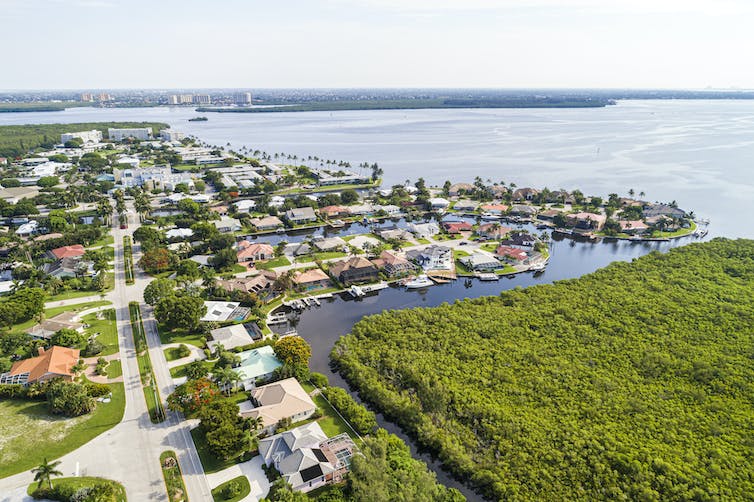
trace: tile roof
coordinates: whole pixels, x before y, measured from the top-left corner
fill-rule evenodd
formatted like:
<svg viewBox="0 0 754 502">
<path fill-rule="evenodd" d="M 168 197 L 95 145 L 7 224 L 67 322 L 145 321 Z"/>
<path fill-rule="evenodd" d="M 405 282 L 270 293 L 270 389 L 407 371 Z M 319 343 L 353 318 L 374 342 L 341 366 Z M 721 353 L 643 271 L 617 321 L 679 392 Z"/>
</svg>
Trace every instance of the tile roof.
<svg viewBox="0 0 754 502">
<path fill-rule="evenodd" d="M 72 368 L 78 363 L 80 350 L 58 346 L 54 346 L 46 351 L 40 347 L 40 355 L 14 363 L 9 373 L 12 376 L 27 373 L 29 374 L 27 381 L 32 382 L 36 381 L 47 374 L 51 374 L 63 376 L 73 376 Z"/>
<path fill-rule="evenodd" d="M 50 252 L 58 259 L 83 256 L 85 254 L 85 250 L 83 246 L 79 244 L 75 244 L 77 245 L 65 246 L 51 250 Z"/>
</svg>

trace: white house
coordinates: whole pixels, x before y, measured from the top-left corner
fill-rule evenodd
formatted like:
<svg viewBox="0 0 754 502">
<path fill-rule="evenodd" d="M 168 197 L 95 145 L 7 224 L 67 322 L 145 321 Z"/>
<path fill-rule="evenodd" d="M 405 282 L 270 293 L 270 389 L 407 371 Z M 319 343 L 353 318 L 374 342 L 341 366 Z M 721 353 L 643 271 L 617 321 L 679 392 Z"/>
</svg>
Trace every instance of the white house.
<svg viewBox="0 0 754 502">
<path fill-rule="evenodd" d="M 437 235 L 440 231 L 439 227 L 436 223 L 432 222 L 426 223 L 410 223 L 407 227 L 407 229 L 419 238 L 425 238 Z"/>
<path fill-rule="evenodd" d="M 242 227 L 239 220 L 225 216 L 220 219 L 212 222 L 218 230 L 219 232 L 226 233 L 241 231 Z"/>
</svg>

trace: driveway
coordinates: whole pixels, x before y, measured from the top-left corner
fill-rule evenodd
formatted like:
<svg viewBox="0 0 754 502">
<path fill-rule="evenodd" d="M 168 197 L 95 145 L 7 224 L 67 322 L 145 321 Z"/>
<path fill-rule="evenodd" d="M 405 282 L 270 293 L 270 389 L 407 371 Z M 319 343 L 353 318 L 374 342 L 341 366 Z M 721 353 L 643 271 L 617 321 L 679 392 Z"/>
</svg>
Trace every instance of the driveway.
<svg viewBox="0 0 754 502">
<path fill-rule="evenodd" d="M 215 488 L 221 484 L 242 475 L 246 476 L 249 481 L 251 489 L 250 494 L 239 502 L 255 502 L 265 497 L 269 491 L 269 483 L 266 475 L 262 469 L 262 457 L 258 455 L 248 461 L 232 466 L 222 471 L 206 475 L 207 481 L 210 487 Z"/>
</svg>

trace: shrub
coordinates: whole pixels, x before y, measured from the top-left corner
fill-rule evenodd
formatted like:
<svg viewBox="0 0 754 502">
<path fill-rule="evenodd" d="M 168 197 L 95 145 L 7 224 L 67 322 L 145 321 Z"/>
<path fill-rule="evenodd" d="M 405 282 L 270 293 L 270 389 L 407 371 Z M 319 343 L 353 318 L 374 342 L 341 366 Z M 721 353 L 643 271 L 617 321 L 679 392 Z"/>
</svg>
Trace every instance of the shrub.
<svg viewBox="0 0 754 502">
<path fill-rule="evenodd" d="M 106 384 L 97 383 L 91 382 L 87 382 L 85 385 L 86 391 L 88 395 L 94 398 L 105 396 L 111 393 L 110 387 Z"/>
<path fill-rule="evenodd" d="M 183 358 L 187 357 L 191 355 L 191 350 L 184 344 L 180 344 L 178 348 L 177 349 L 177 354 L 179 358 Z"/>
<path fill-rule="evenodd" d="M 324 388 L 329 386 L 329 382 L 327 376 L 323 374 L 315 372 L 310 373 L 310 382 L 318 388 Z"/>
<path fill-rule="evenodd" d="M 88 413 L 93 410 L 95 406 L 94 399 L 89 395 L 85 386 L 75 383 L 59 380 L 52 383 L 47 387 L 46 394 L 51 414 L 62 414 L 68 416 L 79 416 Z"/>
<path fill-rule="evenodd" d="M 375 414 L 356 402 L 344 389 L 337 387 L 329 387 L 322 389 L 322 393 L 325 397 L 355 429 L 360 434 L 367 434 L 373 431 L 377 426 Z"/>
<path fill-rule="evenodd" d="M 101 353 L 104 349 L 104 346 L 99 342 L 95 340 L 91 340 L 93 341 L 88 342 L 84 350 L 84 355 L 87 357 L 91 357 Z"/>
<path fill-rule="evenodd" d="M 228 483 L 223 491 L 223 495 L 225 499 L 229 500 L 234 498 L 240 495 L 242 491 L 242 485 L 237 481 L 232 481 Z"/>
</svg>

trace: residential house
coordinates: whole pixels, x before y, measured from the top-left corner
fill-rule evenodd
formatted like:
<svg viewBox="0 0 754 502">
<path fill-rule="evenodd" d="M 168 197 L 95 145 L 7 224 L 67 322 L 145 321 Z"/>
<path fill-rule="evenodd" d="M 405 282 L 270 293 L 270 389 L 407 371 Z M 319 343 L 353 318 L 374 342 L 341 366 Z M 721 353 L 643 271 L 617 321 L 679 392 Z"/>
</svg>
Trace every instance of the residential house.
<svg viewBox="0 0 754 502">
<path fill-rule="evenodd" d="M 440 230 L 437 224 L 433 222 L 426 223 L 409 223 L 407 228 L 411 232 L 418 238 L 427 238 L 438 234 Z"/>
<path fill-rule="evenodd" d="M 400 207 L 396 205 L 392 205 L 388 204 L 389 205 L 381 205 L 375 206 L 377 209 L 377 211 L 384 211 L 387 215 L 392 216 L 396 216 L 400 214 L 401 213 L 401 209 Z"/>
<path fill-rule="evenodd" d="M 348 241 L 349 245 L 363 250 L 372 249 L 377 247 L 380 245 L 380 241 L 373 237 L 363 235 L 359 235 Z"/>
<path fill-rule="evenodd" d="M 44 272 L 51 276 L 62 279 L 62 278 L 81 277 L 85 276 L 89 277 L 94 275 L 94 266 L 93 262 L 83 260 L 79 257 L 67 257 L 50 264 L 46 264 L 43 268 Z"/>
<path fill-rule="evenodd" d="M 262 271 L 257 275 L 240 278 L 232 278 L 227 280 L 221 279 L 216 279 L 216 284 L 227 292 L 240 291 L 251 293 L 257 293 L 270 288 L 276 279 L 276 274 L 272 271 Z"/>
<path fill-rule="evenodd" d="M 331 205 L 319 209 L 319 214 L 326 218 L 333 218 L 344 217 L 350 215 L 350 211 L 348 207 L 343 206 Z"/>
<path fill-rule="evenodd" d="M 377 267 L 365 258 L 358 256 L 357 256 L 331 264 L 329 270 L 331 275 L 343 284 L 349 284 L 374 281 L 378 279 L 378 271 Z"/>
<path fill-rule="evenodd" d="M 286 245 L 284 252 L 287 256 L 291 256 L 295 257 L 307 255 L 312 253 L 312 249 L 310 245 L 306 243 L 292 243 Z"/>
<path fill-rule="evenodd" d="M 206 313 L 199 321 L 208 322 L 214 321 L 216 322 L 233 321 L 243 321 L 248 315 L 250 310 L 244 307 L 240 307 L 240 302 L 216 301 L 205 301 Z"/>
<path fill-rule="evenodd" d="M 40 194 L 40 188 L 36 186 L 20 186 L 18 187 L 8 187 L 0 189 L 0 198 L 11 204 L 16 204 L 23 199 L 31 199 Z"/>
<path fill-rule="evenodd" d="M 422 249 L 414 249 L 407 251 L 406 256 L 415 262 L 426 271 L 431 270 L 453 270 L 453 258 L 452 249 L 446 246 L 432 245 Z"/>
<path fill-rule="evenodd" d="M 525 232 L 517 231 L 509 234 L 507 238 L 501 241 L 501 244 L 504 245 L 518 247 L 531 247 L 535 245 L 537 241 L 537 238 Z"/>
<path fill-rule="evenodd" d="M 210 333 L 213 340 L 207 341 L 207 346 L 214 354 L 219 344 L 226 350 L 229 350 L 251 344 L 253 341 L 251 336 L 244 324 L 235 324 L 211 330 Z"/>
<path fill-rule="evenodd" d="M 241 231 L 242 227 L 239 220 L 234 218 L 224 216 L 219 220 L 215 220 L 212 222 L 220 233 L 229 233 Z"/>
<path fill-rule="evenodd" d="M 523 262 L 527 260 L 528 256 L 527 252 L 521 249 L 505 245 L 502 245 L 497 248 L 495 253 L 498 258 L 502 260 L 510 262 L 515 264 Z"/>
<path fill-rule="evenodd" d="M 441 223 L 446 232 L 450 234 L 459 234 L 462 232 L 468 232 L 472 231 L 472 226 L 469 222 L 448 221 Z"/>
<path fill-rule="evenodd" d="M 449 207 L 450 203 L 447 199 L 438 197 L 434 198 L 430 198 L 427 202 L 432 210 L 445 209 Z"/>
<path fill-rule="evenodd" d="M 484 213 L 496 216 L 500 216 L 504 214 L 508 211 L 509 207 L 503 204 L 484 204 L 478 207 Z"/>
<path fill-rule="evenodd" d="M 311 291 L 319 289 L 329 288 L 332 284 L 328 275 L 319 268 L 315 268 L 303 272 L 299 271 L 295 273 L 292 279 L 297 286 L 305 291 Z"/>
<path fill-rule="evenodd" d="M 559 215 L 564 213 L 562 211 L 555 209 L 549 209 L 538 213 L 537 218 L 543 220 L 550 220 L 554 219 L 554 218 Z"/>
<path fill-rule="evenodd" d="M 237 259 L 239 263 L 248 262 L 254 262 L 268 260 L 274 258 L 274 249 L 270 244 L 264 243 L 254 243 L 244 240 L 237 243 Z"/>
<path fill-rule="evenodd" d="M 39 226 L 37 220 L 32 220 L 28 222 L 21 224 L 16 231 L 16 235 L 23 236 L 29 236 L 37 232 Z"/>
<path fill-rule="evenodd" d="M 498 223 L 484 223 L 479 226 L 477 230 L 477 234 L 481 237 L 488 239 L 498 240 L 503 238 L 513 230 L 511 228 L 501 225 Z"/>
<path fill-rule="evenodd" d="M 273 466 L 287 483 L 296 491 L 307 492 L 325 485 L 342 482 L 350 467 L 351 459 L 356 449 L 355 445 L 348 435 L 344 433 L 329 439 L 316 421 L 260 440 L 258 447 L 261 458 L 268 467 Z"/>
<path fill-rule="evenodd" d="M 566 220 L 569 225 L 579 229 L 599 231 L 604 225 L 607 219 L 606 215 L 602 214 L 583 212 L 571 214 L 566 214 Z"/>
<path fill-rule="evenodd" d="M 55 260 L 60 260 L 66 258 L 80 258 L 84 255 L 86 251 L 84 247 L 79 244 L 75 244 L 77 245 L 65 246 L 48 251 L 48 256 Z"/>
<path fill-rule="evenodd" d="M 375 234 L 381 238 L 387 241 L 392 240 L 409 240 L 413 238 L 413 235 L 408 231 L 404 229 L 398 228 L 394 226 L 391 227 L 375 230 Z"/>
<path fill-rule="evenodd" d="M 189 260 L 196 262 L 200 267 L 207 267 L 211 266 L 210 263 L 210 259 L 215 255 L 209 255 L 203 254 L 205 255 L 194 255 L 189 258 Z"/>
<path fill-rule="evenodd" d="M 240 404 L 240 415 L 245 418 L 261 419 L 261 432 L 268 434 L 273 434 L 280 421 L 289 418 L 292 424 L 310 418 L 316 411 L 316 406 L 312 399 L 295 378 L 288 378 L 258 387 L 250 392 L 250 400 Z"/>
<path fill-rule="evenodd" d="M 623 233 L 634 235 L 637 234 L 642 234 L 647 232 L 651 229 L 645 222 L 641 220 L 625 221 L 622 220 L 618 222 Z"/>
<path fill-rule="evenodd" d="M 254 218 L 249 221 L 257 230 L 262 231 L 273 230 L 281 227 L 285 224 L 276 216 L 268 216 L 261 218 Z"/>
<path fill-rule="evenodd" d="M 167 231 L 165 235 L 168 240 L 179 240 L 177 239 L 183 240 L 187 239 L 193 236 L 194 234 L 193 230 L 189 228 L 175 228 Z"/>
<path fill-rule="evenodd" d="M 533 206 L 522 204 L 513 204 L 510 209 L 510 213 L 514 215 L 525 216 L 535 216 L 537 213 L 537 209 Z"/>
<path fill-rule="evenodd" d="M 346 241 L 339 237 L 317 237 L 312 240 L 313 246 L 320 251 L 328 251 L 341 250 L 347 247 Z"/>
<path fill-rule="evenodd" d="M 459 200 L 454 204 L 453 209 L 459 211 L 466 211 L 473 212 L 479 207 L 479 203 L 475 201 L 469 200 Z"/>
<path fill-rule="evenodd" d="M 551 191 L 547 198 L 546 202 L 555 203 L 569 204 L 573 204 L 576 200 L 566 191 L 561 190 Z"/>
<path fill-rule="evenodd" d="M 476 189 L 474 185 L 467 183 L 456 183 L 451 185 L 449 189 L 449 196 L 457 196 L 463 194 L 463 193 L 468 194 L 474 192 Z"/>
<path fill-rule="evenodd" d="M 317 221 L 317 217 L 315 213 L 313 208 L 307 206 L 307 207 L 298 208 L 294 208 L 286 211 L 285 216 L 291 224 L 298 225 Z"/>
<path fill-rule="evenodd" d="M 643 209 L 643 214 L 645 218 L 650 218 L 658 216 L 666 216 L 672 218 L 686 218 L 686 212 L 679 208 L 671 205 L 655 203 L 645 205 Z"/>
<path fill-rule="evenodd" d="M 265 381 L 272 377 L 274 370 L 283 365 L 275 355 L 273 348 L 268 345 L 237 353 L 241 360 L 240 364 L 232 369 L 238 374 L 241 379 L 241 384 L 246 391 L 255 388 L 257 381 Z"/>
<path fill-rule="evenodd" d="M 391 277 L 405 275 L 413 272 L 417 267 L 403 256 L 395 252 L 384 250 L 377 259 L 371 260 L 375 265 Z"/>
<path fill-rule="evenodd" d="M 461 257 L 460 260 L 469 270 L 480 272 L 484 272 L 493 271 L 502 268 L 500 261 L 494 257 L 484 253 L 476 252 L 468 256 Z"/>
<path fill-rule="evenodd" d="M 242 199 L 244 200 L 239 200 L 234 203 L 235 208 L 236 212 L 241 213 L 250 213 L 254 209 L 256 205 L 255 201 L 248 199 Z"/>
<path fill-rule="evenodd" d="M 374 213 L 376 210 L 374 205 L 368 204 L 363 204 L 359 205 L 355 205 L 349 206 L 349 210 L 351 215 L 365 215 Z"/>
<path fill-rule="evenodd" d="M 81 323 L 77 312 L 67 311 L 47 319 L 42 320 L 41 322 L 26 330 L 26 333 L 30 336 L 37 339 L 49 340 L 55 333 L 63 329 L 68 329 L 76 331 L 80 333 L 84 332 L 85 325 Z"/>
<path fill-rule="evenodd" d="M 73 367 L 78 363 L 80 350 L 58 346 L 54 346 L 46 350 L 42 347 L 38 348 L 38 356 L 18 361 L 13 364 L 9 372 L 0 375 L 0 384 L 15 384 L 28 385 L 34 383 L 39 383 L 58 378 L 68 381 L 72 381 L 74 376 Z"/>
<path fill-rule="evenodd" d="M 517 189 L 513 192 L 512 196 L 513 200 L 518 201 L 532 201 L 540 192 L 539 190 L 532 188 L 525 187 L 527 188 L 523 188 Z"/>
</svg>

